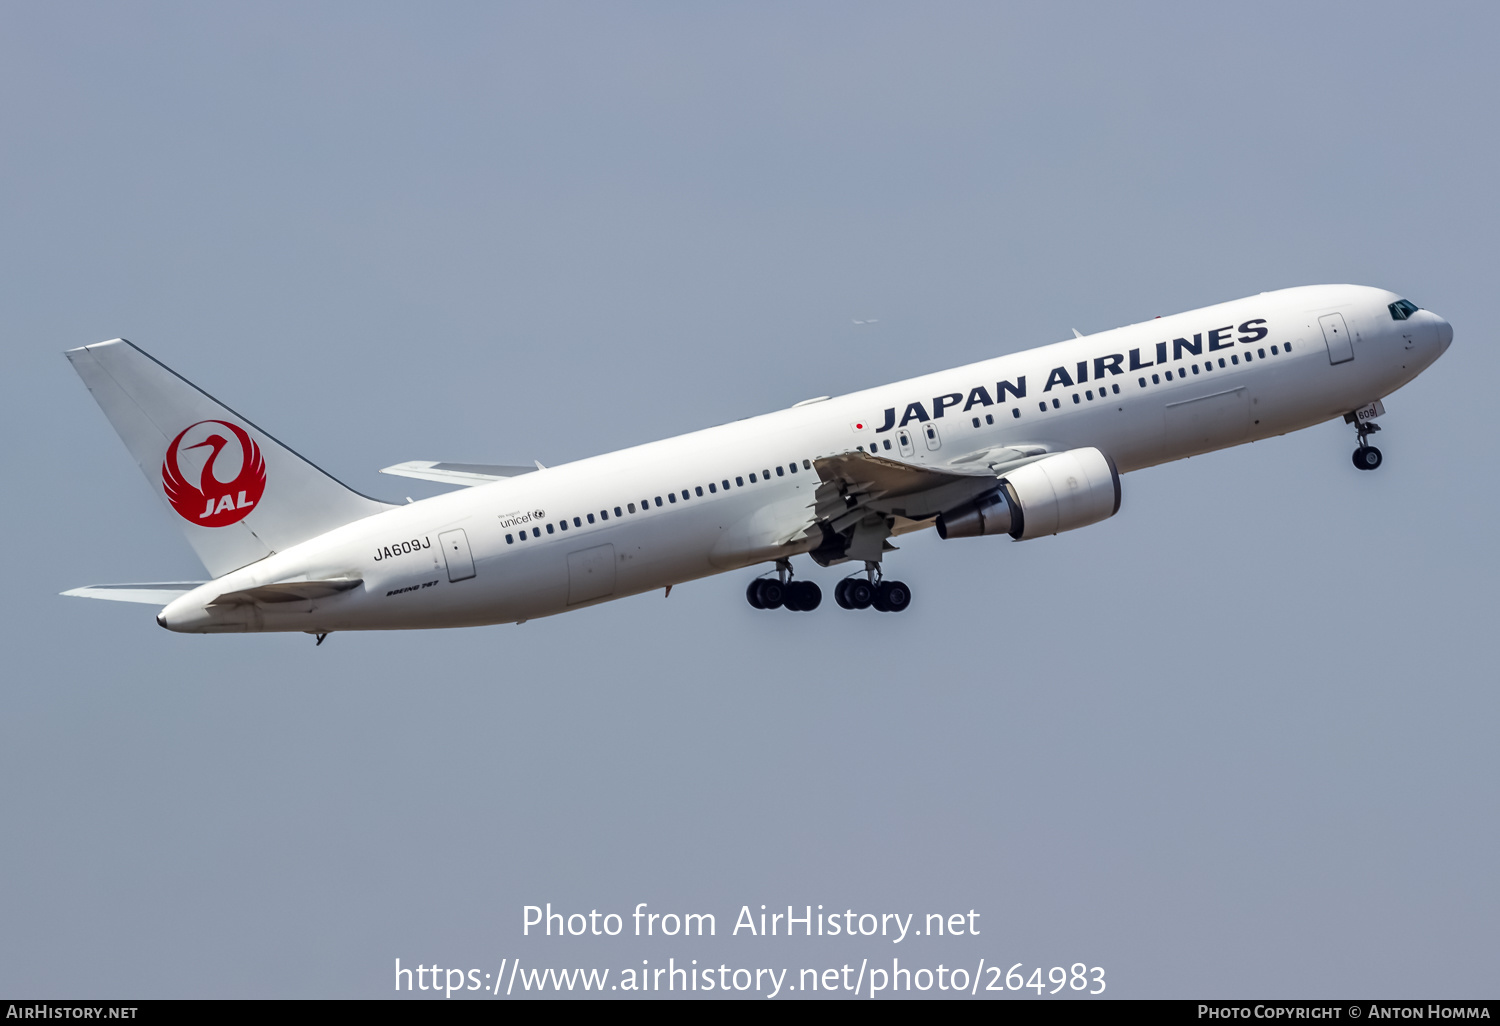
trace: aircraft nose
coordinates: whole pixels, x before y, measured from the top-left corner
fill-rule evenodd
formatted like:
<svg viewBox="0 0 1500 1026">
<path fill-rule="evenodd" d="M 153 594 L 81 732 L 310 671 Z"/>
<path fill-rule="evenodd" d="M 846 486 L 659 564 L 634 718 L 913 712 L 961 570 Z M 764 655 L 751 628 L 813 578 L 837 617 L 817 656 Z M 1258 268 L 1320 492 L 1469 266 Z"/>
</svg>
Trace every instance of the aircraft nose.
<svg viewBox="0 0 1500 1026">
<path fill-rule="evenodd" d="M 1447 320 L 1439 315 L 1437 315 L 1436 338 L 1441 352 L 1445 352 L 1452 342 L 1453 336 L 1453 328 Z"/>
</svg>

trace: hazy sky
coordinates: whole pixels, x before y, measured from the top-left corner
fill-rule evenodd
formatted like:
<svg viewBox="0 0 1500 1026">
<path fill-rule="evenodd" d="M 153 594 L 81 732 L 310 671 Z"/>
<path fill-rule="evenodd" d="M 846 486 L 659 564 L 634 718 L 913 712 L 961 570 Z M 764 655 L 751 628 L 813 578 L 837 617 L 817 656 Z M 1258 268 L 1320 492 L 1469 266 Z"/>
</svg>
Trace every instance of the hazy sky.
<svg viewBox="0 0 1500 1026">
<path fill-rule="evenodd" d="M 401 964 L 629 967 L 685 960 L 747 968 L 884 964 L 1102 965 L 1113 996 L 1495 996 L 1500 905 L 1493 439 L 1497 120 L 1493 5 L 570 5 L 8 3 L 0 36 L 0 212 L 5 566 L 0 744 L 0 994 L 11 996 L 384 996 Z M 192 637 L 160 631 L 151 608 L 58 597 L 77 584 L 200 578 L 202 569 L 60 352 L 119 335 L 130 339 L 358 489 L 393 500 L 439 490 L 375 472 L 410 459 L 548 464 L 1267 289 L 1324 281 L 1387 286 L 1450 318 L 1457 337 L 1446 357 L 1387 403 L 1381 471 L 1354 471 L 1352 430 L 1341 423 L 1129 475 L 1114 520 L 1042 542 L 905 537 L 887 564 L 915 593 L 907 614 L 758 614 L 743 601 L 750 570 L 519 626 L 422 633 Z M 980 937 L 889 941 L 727 937 L 741 905 L 906 913 L 979 911 Z M 523 905 L 713 913 L 715 939 L 523 939 Z M 828 594 L 841 574 L 797 562 Z"/>
</svg>

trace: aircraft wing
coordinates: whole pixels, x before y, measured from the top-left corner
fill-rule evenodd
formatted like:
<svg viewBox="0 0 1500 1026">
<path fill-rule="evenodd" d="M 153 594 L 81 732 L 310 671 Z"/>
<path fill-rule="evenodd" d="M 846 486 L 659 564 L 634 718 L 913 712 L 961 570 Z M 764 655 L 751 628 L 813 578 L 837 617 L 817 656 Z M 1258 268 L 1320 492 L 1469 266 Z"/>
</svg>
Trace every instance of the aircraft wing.
<svg viewBox="0 0 1500 1026">
<path fill-rule="evenodd" d="M 859 451 L 824 457 L 813 461 L 822 482 L 817 490 L 817 513 L 820 520 L 845 520 L 857 507 L 913 520 L 928 519 L 993 487 L 993 481 L 1005 472 L 1048 455 L 1047 449 L 1035 446 L 1021 447 L 999 447 L 981 450 L 935 466 L 918 466 Z"/>
<path fill-rule="evenodd" d="M 166 606 L 179 597 L 207 582 L 162 582 L 158 583 L 119 584 L 87 586 L 71 589 L 60 594 L 68 596 L 140 603 L 161 606 Z"/>
<path fill-rule="evenodd" d="M 380 473 L 468 487 L 481 485 L 531 472 L 539 468 L 535 466 L 516 466 L 424 461 L 410 461 L 381 469 Z"/>
<path fill-rule="evenodd" d="M 993 489 L 997 478 L 1006 471 L 1047 456 L 1047 450 L 1036 446 L 995 447 L 966 454 L 944 464 L 929 466 L 911 465 L 860 450 L 816 459 L 813 464 L 821 480 L 815 494 L 814 523 L 806 533 L 821 535 L 821 544 L 812 552 L 816 560 L 832 562 L 860 559 L 877 559 L 892 548 L 885 539 L 929 526 L 938 514 L 957 507 Z"/>
</svg>

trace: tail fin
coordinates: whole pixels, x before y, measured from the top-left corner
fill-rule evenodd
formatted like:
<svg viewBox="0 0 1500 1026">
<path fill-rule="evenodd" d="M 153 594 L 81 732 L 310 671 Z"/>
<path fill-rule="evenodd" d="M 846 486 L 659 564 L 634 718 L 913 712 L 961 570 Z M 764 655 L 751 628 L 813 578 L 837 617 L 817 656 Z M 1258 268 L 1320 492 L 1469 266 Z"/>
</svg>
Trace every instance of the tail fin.
<svg viewBox="0 0 1500 1026">
<path fill-rule="evenodd" d="M 65 353 L 157 493 L 163 498 L 205 567 L 216 577 L 342 525 L 387 509 L 388 505 L 357 494 L 124 339 L 116 339 Z"/>
</svg>

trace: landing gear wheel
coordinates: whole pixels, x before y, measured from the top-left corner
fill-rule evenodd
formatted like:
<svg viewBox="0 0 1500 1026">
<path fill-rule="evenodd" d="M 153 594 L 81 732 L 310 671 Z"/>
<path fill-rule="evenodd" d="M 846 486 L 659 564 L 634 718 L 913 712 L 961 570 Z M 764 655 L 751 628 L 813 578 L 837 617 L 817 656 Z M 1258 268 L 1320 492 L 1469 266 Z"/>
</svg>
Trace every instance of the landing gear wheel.
<svg viewBox="0 0 1500 1026">
<path fill-rule="evenodd" d="M 773 579 L 759 579 L 757 593 L 762 608 L 769 609 L 779 609 L 785 602 L 786 592 L 780 581 Z"/>
<path fill-rule="evenodd" d="M 1362 445 L 1355 450 L 1353 457 L 1353 463 L 1356 468 L 1362 470 L 1373 470 L 1379 468 L 1384 460 L 1380 450 L 1374 446 Z"/>
<path fill-rule="evenodd" d="M 784 605 L 788 610 L 811 612 L 820 605 L 822 597 L 821 589 L 814 583 L 809 581 L 794 581 L 787 585 Z"/>
<path fill-rule="evenodd" d="M 845 607 L 852 609 L 866 609 L 872 605 L 875 595 L 875 588 L 866 581 L 852 578 L 845 580 L 844 586 Z"/>
<path fill-rule="evenodd" d="M 766 609 L 765 605 L 762 602 L 759 595 L 759 587 L 762 582 L 758 579 L 753 579 L 747 587 L 746 594 L 747 600 L 752 607 L 756 609 Z"/>
<path fill-rule="evenodd" d="M 841 608 L 848 609 L 854 608 L 850 603 L 847 596 L 847 592 L 850 581 L 846 579 L 842 579 L 835 585 L 834 592 L 834 597 L 836 602 Z"/>
<path fill-rule="evenodd" d="M 885 581 L 877 588 L 878 602 L 877 608 L 881 608 L 885 611 L 898 613 L 903 611 L 910 605 L 911 595 L 909 588 L 902 581 Z"/>
</svg>

